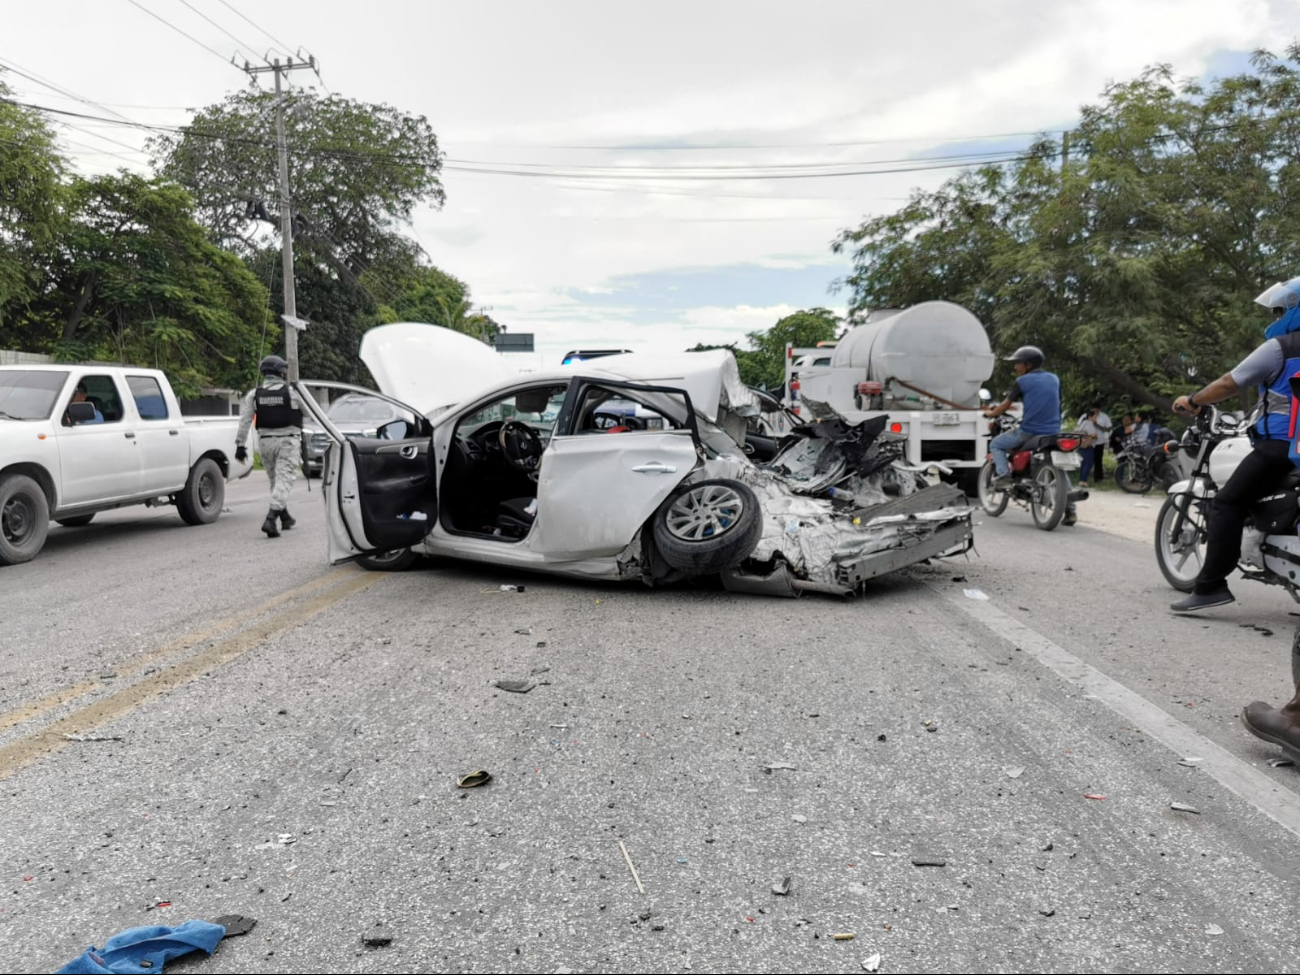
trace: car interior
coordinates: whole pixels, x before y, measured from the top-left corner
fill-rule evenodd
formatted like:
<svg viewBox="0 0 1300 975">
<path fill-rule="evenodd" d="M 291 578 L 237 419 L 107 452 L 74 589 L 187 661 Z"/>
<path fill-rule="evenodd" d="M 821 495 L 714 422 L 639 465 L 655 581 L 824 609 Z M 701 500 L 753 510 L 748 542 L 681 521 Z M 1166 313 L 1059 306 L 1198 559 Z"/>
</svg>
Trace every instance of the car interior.
<svg viewBox="0 0 1300 975">
<path fill-rule="evenodd" d="M 510 542 L 526 538 L 537 516 L 538 480 L 543 454 L 552 437 L 570 388 L 567 384 L 548 384 L 516 392 L 481 408 L 458 421 L 441 486 L 441 516 L 446 530 L 495 538 Z M 581 435 L 631 434 L 681 428 L 681 424 L 620 392 L 590 384 L 582 388 L 582 398 L 569 422 L 573 433 Z"/>
</svg>

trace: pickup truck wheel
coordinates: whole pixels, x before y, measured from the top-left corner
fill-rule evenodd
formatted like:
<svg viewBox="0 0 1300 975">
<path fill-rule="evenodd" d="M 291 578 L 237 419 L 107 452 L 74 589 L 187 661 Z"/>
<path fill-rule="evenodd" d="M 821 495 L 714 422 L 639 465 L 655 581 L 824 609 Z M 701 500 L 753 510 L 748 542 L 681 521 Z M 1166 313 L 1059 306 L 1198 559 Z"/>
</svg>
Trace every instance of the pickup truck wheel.
<svg viewBox="0 0 1300 975">
<path fill-rule="evenodd" d="M 189 525 L 209 524 L 216 521 L 220 514 L 224 503 L 225 482 L 220 468 L 212 458 L 203 458 L 192 467 L 186 485 L 178 495 L 176 501 L 181 518 Z"/>
<path fill-rule="evenodd" d="M 40 485 L 32 478 L 19 474 L 10 474 L 0 478 L 0 565 L 13 565 L 31 560 L 41 551 L 48 535 L 49 523 L 48 500 Z"/>
<path fill-rule="evenodd" d="M 652 516 L 653 539 L 664 561 L 672 568 L 692 576 L 712 575 L 736 566 L 752 553 L 761 536 L 762 518 L 758 501 L 752 490 L 741 482 L 730 480 L 706 480 L 689 485 L 670 496 Z"/>
<path fill-rule="evenodd" d="M 56 519 L 57 523 L 62 526 L 72 528 L 79 527 L 83 527 L 91 523 L 96 514 L 93 513 L 84 515 L 72 517 Z"/>
</svg>

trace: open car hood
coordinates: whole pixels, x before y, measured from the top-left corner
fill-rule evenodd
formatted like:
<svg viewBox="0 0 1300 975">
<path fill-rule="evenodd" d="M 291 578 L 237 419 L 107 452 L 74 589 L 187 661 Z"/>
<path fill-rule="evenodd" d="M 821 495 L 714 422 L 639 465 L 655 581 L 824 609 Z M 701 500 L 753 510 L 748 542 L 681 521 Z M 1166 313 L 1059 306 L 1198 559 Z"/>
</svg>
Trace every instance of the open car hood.
<svg viewBox="0 0 1300 975">
<path fill-rule="evenodd" d="M 406 322 L 374 327 L 363 334 L 359 355 L 383 393 L 430 415 L 463 401 L 479 391 L 515 377 L 518 372 L 499 352 L 473 337 L 441 326 Z"/>
</svg>

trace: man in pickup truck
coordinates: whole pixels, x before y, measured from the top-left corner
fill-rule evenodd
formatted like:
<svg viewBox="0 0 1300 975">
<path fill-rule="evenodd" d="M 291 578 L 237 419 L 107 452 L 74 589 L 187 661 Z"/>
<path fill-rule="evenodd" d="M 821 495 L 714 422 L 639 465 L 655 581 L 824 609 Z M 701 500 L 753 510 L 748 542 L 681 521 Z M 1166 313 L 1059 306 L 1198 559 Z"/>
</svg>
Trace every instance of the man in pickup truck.
<svg viewBox="0 0 1300 975">
<path fill-rule="evenodd" d="M 78 383 L 69 402 L 74 403 L 79 403 L 86 402 L 88 398 L 86 389 L 84 383 Z M 96 424 L 100 424 L 105 422 L 104 415 L 97 406 L 94 406 L 94 418 L 90 420 L 81 421 L 83 425 Z M 68 426 L 74 425 L 74 421 L 65 412 L 63 425 Z"/>
<path fill-rule="evenodd" d="M 272 354 L 261 361 L 259 369 L 263 383 L 244 396 L 236 440 L 236 461 L 243 462 L 248 457 L 245 445 L 251 425 L 257 426 L 263 465 L 270 482 L 270 508 L 261 528 L 271 539 L 280 535 L 279 524 L 287 531 L 297 523 L 287 510 L 290 492 L 296 477 L 303 421 L 301 406 L 297 396 L 287 385 L 288 364 L 283 358 Z"/>
</svg>

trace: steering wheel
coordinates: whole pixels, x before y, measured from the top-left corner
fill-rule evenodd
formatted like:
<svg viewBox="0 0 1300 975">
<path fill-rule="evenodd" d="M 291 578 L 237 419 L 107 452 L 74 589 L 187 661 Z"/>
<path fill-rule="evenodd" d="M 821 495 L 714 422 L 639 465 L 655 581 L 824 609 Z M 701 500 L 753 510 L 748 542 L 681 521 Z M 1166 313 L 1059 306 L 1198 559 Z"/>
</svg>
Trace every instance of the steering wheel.
<svg viewBox="0 0 1300 975">
<path fill-rule="evenodd" d="M 545 448 L 539 436 L 530 426 L 516 419 L 510 419 L 503 424 L 498 435 L 498 441 L 505 459 L 515 468 L 529 474 L 535 473 L 539 467 L 541 458 Z"/>
</svg>

